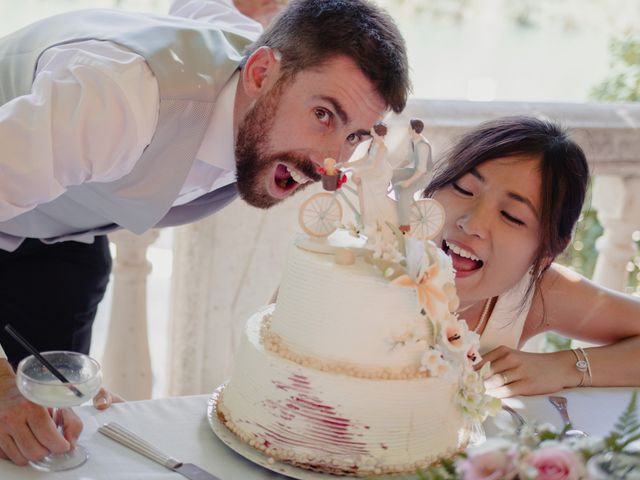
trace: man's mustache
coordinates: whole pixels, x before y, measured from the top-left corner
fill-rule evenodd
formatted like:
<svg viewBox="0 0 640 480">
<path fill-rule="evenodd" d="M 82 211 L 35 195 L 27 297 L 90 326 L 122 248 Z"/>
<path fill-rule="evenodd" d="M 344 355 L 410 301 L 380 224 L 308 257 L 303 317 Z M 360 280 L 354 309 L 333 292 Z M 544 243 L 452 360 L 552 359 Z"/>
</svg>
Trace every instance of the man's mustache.
<svg viewBox="0 0 640 480">
<path fill-rule="evenodd" d="M 306 156 L 302 155 L 298 155 L 291 153 L 280 155 L 277 156 L 277 160 L 284 163 L 288 163 L 294 165 L 302 173 L 316 183 L 321 180 L 321 175 L 317 171 L 318 166 Z"/>
</svg>

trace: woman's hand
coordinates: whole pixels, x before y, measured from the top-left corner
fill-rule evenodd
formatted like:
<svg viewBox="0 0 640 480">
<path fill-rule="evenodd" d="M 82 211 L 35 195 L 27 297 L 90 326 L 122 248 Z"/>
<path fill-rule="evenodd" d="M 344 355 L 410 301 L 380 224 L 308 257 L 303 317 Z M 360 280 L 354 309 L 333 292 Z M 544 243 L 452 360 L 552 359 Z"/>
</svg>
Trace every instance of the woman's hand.
<svg viewBox="0 0 640 480">
<path fill-rule="evenodd" d="M 485 363 L 490 362 L 489 372 L 485 379 L 485 385 L 488 394 L 499 398 L 503 398 L 519 395 L 533 395 L 553 393 L 563 389 L 575 387 L 580 383 L 582 374 L 575 368 L 575 359 L 571 351 L 562 351 L 550 353 L 532 353 L 515 350 L 504 346 L 500 346 L 484 355 L 482 360 L 474 369 L 479 370 Z"/>
<path fill-rule="evenodd" d="M 96 409 L 100 410 L 104 410 L 110 407 L 114 403 L 121 403 L 126 401 L 118 395 L 114 393 L 109 391 L 103 387 L 99 391 L 93 398 L 93 404 Z"/>
</svg>

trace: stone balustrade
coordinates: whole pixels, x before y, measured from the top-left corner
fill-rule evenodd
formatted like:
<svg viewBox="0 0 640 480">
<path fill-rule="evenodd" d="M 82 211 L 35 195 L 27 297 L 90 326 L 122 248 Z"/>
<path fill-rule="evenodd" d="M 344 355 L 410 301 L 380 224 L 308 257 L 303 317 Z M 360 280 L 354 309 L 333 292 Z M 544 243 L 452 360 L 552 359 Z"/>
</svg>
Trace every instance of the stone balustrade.
<svg viewBox="0 0 640 480">
<path fill-rule="evenodd" d="M 175 229 L 169 348 L 169 396 L 209 392 L 228 377 L 232 357 L 246 318 L 268 299 L 278 284 L 287 249 L 294 235 L 298 232 L 297 213 L 300 203 L 310 195 L 305 192 L 269 210 L 254 209 L 238 200 L 217 214 L 200 222 Z M 433 144 L 437 159 L 461 133 L 483 121 L 500 116 L 525 114 L 557 120 L 570 129 L 573 136 L 585 150 L 594 176 L 592 206 L 605 230 L 597 245 L 599 255 L 593 280 L 612 289 L 623 290 L 627 279 L 627 264 L 636 252 L 631 233 L 640 229 L 640 103 L 552 103 L 433 101 L 417 99 L 411 101 L 403 114 L 389 118 L 389 124 L 406 124 L 409 117 L 425 119 L 425 133 Z M 144 398 L 150 396 L 150 367 L 146 342 L 146 314 L 144 288 L 149 266 L 142 258 L 153 234 L 136 242 L 132 234 L 118 233 L 114 240 L 118 246 L 114 279 L 115 286 L 110 326 L 105 358 L 105 372 L 111 387 L 127 398 Z"/>
</svg>

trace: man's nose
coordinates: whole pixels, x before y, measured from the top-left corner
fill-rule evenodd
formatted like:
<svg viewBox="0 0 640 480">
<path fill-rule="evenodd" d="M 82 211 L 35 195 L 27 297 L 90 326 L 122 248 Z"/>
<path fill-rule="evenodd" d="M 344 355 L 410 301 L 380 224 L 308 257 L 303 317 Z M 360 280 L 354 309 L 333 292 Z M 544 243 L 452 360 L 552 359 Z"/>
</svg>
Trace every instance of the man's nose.
<svg viewBox="0 0 640 480">
<path fill-rule="evenodd" d="M 311 155 L 311 160 L 318 165 L 322 166 L 326 158 L 332 158 L 339 162 L 348 160 L 348 158 L 341 158 L 344 156 L 343 151 L 340 146 L 332 145 L 323 145 L 323 148 Z"/>
</svg>

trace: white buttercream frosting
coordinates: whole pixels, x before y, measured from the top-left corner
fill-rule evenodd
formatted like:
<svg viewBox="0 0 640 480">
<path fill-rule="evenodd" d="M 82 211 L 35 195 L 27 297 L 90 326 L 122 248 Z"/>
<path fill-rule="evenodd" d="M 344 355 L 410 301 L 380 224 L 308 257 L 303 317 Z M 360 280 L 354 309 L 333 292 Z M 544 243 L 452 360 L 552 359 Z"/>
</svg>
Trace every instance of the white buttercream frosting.
<svg viewBox="0 0 640 480">
<path fill-rule="evenodd" d="M 397 371 L 417 366 L 428 344 L 428 326 L 421 312 L 421 306 L 415 289 L 393 284 L 361 256 L 357 257 L 354 265 L 337 265 L 332 255 L 311 252 L 294 246 L 289 254 L 278 296 L 278 300 L 271 324 L 271 331 L 279 337 L 289 350 L 328 361 L 345 362 L 366 367 L 382 367 Z M 452 273 L 449 258 L 438 249 L 437 262 L 442 266 L 433 283 L 441 288 L 446 283 L 452 283 Z M 448 315 L 448 309 L 446 303 L 437 305 L 442 316 Z"/>
<path fill-rule="evenodd" d="M 220 400 L 219 409 L 227 426 L 247 442 L 277 459 L 312 469 L 344 474 L 366 475 L 399 472 L 409 472 L 433 462 L 440 456 L 452 453 L 465 445 L 465 421 L 459 408 L 453 400 L 458 389 L 458 379 L 454 377 L 389 380 L 364 379 L 312 369 L 285 359 L 265 349 L 260 342 L 261 321 L 268 316 L 268 311 L 261 311 L 249 320 L 238 351 L 236 367 Z"/>
<path fill-rule="evenodd" d="M 472 422 L 481 420 L 495 404 L 485 395 L 481 374 L 473 371 L 471 353 L 477 352 L 477 340 L 463 322 L 450 312 L 458 307 L 451 260 L 435 245 L 406 238 L 398 261 L 382 258 L 356 244 L 346 245 L 344 237 L 322 242 L 299 239 L 291 249 L 276 303 L 265 308 L 249 319 L 240 345 L 231 379 L 219 398 L 218 412 L 225 425 L 246 443 L 278 460 L 325 473 L 362 476 L 397 473 L 410 473 L 466 446 Z M 342 255 L 347 248 L 352 255 Z"/>
</svg>

